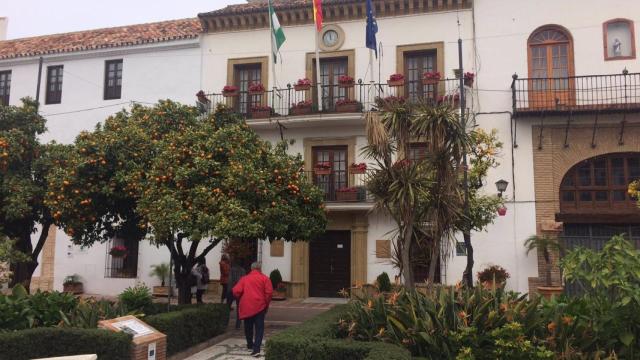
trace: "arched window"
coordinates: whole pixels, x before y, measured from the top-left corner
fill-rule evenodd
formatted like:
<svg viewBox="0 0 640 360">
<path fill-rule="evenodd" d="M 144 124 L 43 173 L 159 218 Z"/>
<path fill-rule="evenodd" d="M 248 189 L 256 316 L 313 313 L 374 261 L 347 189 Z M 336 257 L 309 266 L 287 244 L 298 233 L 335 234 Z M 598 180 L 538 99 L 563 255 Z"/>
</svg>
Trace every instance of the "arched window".
<svg viewBox="0 0 640 360">
<path fill-rule="evenodd" d="M 629 183 L 640 179 L 640 153 L 614 153 L 591 158 L 574 165 L 565 175 L 560 186 L 560 209 L 562 213 L 589 214 L 621 214 L 638 213 L 636 199 L 631 198 L 627 192 Z"/>
<path fill-rule="evenodd" d="M 528 48 L 529 78 L 531 78 L 529 99 L 531 107 L 547 107 L 555 105 L 571 105 L 573 101 L 572 81 L 570 77 L 574 76 L 573 51 L 573 45 L 571 36 L 564 28 L 554 25 L 540 27 L 530 35 L 528 42 Z"/>
</svg>

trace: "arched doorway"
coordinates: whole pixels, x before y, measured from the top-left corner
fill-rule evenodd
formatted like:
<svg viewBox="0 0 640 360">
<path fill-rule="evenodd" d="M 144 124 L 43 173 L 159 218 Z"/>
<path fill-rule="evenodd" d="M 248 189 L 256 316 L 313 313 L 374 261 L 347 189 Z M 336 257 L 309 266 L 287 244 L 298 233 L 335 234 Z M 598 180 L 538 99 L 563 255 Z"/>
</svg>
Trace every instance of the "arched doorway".
<svg viewBox="0 0 640 360">
<path fill-rule="evenodd" d="M 587 159 L 573 166 L 564 176 L 560 186 L 560 211 L 556 216 L 557 220 L 564 223 L 561 239 L 568 250 L 580 246 L 600 251 L 613 235 L 622 235 L 635 242 L 636 247 L 640 247 L 640 211 L 636 200 L 627 193 L 628 185 L 633 181 L 640 179 L 640 152 L 627 152 L 625 153 L 611 153 Z M 576 284 L 565 284 L 565 291 L 569 294 L 575 294 L 579 288 Z"/>
</svg>

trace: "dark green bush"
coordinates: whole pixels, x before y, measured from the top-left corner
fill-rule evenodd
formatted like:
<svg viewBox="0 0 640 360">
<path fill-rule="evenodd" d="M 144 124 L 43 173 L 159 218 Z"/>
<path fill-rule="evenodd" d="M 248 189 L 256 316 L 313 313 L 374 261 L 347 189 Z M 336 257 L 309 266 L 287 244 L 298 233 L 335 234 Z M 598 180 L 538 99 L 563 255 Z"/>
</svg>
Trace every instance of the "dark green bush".
<svg viewBox="0 0 640 360">
<path fill-rule="evenodd" d="M 55 328 L 37 328 L 10 332 L 0 333 L 0 360 L 24 360 L 37 358 L 86 354 L 97 354 L 99 360 L 125 360 L 130 359 L 129 354 L 131 346 L 131 338 L 128 334 L 99 329 L 77 329 Z"/>
<path fill-rule="evenodd" d="M 322 359 L 343 360 L 403 360 L 411 358 L 409 352 L 397 346 L 381 343 L 365 342 L 337 339 L 337 323 L 347 310 L 347 306 L 337 306 L 332 309 L 300 325 L 289 328 L 273 336 L 267 341 L 266 358 L 273 360 L 318 360 Z"/>
<path fill-rule="evenodd" d="M 42 292 L 38 291 L 30 296 L 22 285 L 18 285 L 13 288 L 11 295 L 0 295 L 0 331 L 5 330 L 18 330 L 39 327 L 57 326 L 63 319 L 63 315 L 72 311 L 77 305 L 78 301 L 73 295 L 59 292 Z"/>
<path fill-rule="evenodd" d="M 229 309 L 227 305 L 221 304 L 206 304 L 204 305 L 187 305 L 172 307 L 170 312 L 163 312 L 143 318 L 145 322 L 159 331 L 167 335 L 167 353 L 174 354 L 195 345 L 212 338 L 225 332 L 229 319 Z M 156 309 L 162 311 L 162 307 Z"/>
<path fill-rule="evenodd" d="M 384 292 L 390 292 L 392 289 L 390 278 L 386 272 L 382 272 L 377 278 L 377 284 L 379 291 Z"/>
<path fill-rule="evenodd" d="M 270 277 L 269 275 L 272 285 L 273 289 L 277 289 L 279 284 L 282 282 L 282 277 L 280 272 L 277 268 L 270 273 Z"/>
<path fill-rule="evenodd" d="M 118 295 L 118 300 L 124 307 L 130 311 L 136 311 L 147 312 L 153 305 L 153 298 L 150 290 L 146 285 L 140 284 L 133 287 L 129 287 L 125 289 L 122 293 Z"/>
</svg>

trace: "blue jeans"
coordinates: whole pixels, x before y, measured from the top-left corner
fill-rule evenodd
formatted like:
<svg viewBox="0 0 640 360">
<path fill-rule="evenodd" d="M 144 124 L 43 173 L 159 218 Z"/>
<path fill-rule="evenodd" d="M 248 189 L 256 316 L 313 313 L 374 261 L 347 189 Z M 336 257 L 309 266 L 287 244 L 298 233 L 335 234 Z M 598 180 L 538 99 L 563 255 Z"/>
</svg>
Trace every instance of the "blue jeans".
<svg viewBox="0 0 640 360">
<path fill-rule="evenodd" d="M 250 318 L 244 319 L 244 327 L 245 335 L 247 342 L 247 346 L 252 348 L 254 353 L 259 353 L 264 334 L 264 328 L 265 318 L 267 310 L 266 309 Z M 255 328 L 255 340 L 254 337 L 254 326 Z"/>
</svg>

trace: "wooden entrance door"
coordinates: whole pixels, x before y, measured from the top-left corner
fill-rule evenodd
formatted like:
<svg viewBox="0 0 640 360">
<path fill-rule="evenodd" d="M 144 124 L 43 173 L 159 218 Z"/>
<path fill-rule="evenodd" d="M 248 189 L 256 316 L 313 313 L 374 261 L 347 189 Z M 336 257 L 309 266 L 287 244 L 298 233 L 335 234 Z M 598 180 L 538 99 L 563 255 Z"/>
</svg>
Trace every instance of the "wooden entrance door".
<svg viewBox="0 0 640 360">
<path fill-rule="evenodd" d="M 572 46 L 570 36 L 561 29 L 553 27 L 546 27 L 535 32 L 529 39 L 529 105 L 533 108 L 544 108 L 567 107 L 575 104 L 575 93 Z"/>
<path fill-rule="evenodd" d="M 350 271 L 351 238 L 350 231 L 327 231 L 323 236 L 314 241 L 310 242 L 309 251 L 309 296 L 314 297 L 339 297 L 339 291 L 343 289 L 347 289 L 351 286 Z"/>
</svg>

